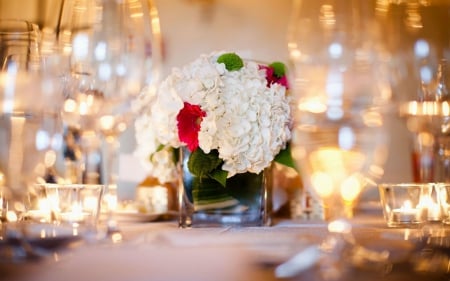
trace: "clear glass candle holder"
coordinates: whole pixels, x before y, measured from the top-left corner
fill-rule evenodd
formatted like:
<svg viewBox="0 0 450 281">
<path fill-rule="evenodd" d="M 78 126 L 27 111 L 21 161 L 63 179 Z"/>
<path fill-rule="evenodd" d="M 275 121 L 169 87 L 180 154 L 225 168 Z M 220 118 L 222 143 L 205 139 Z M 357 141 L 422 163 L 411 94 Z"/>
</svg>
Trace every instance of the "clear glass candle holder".
<svg viewBox="0 0 450 281">
<path fill-rule="evenodd" d="M 99 219 L 101 203 L 104 186 L 93 184 L 42 184 L 37 187 L 37 202 L 32 210 L 29 211 L 31 217 L 42 222 L 49 222 L 61 225 L 68 225 L 81 231 L 95 230 Z"/>
<path fill-rule="evenodd" d="M 435 183 L 429 183 L 427 184 L 423 184 L 427 187 L 424 187 L 423 192 L 421 196 L 420 203 L 420 207 L 423 211 L 423 213 L 428 223 L 441 223 L 443 219 L 443 215 L 444 213 L 442 209 L 441 202 L 441 198 L 440 193 L 441 185 L 445 186 L 447 184 Z"/>
<path fill-rule="evenodd" d="M 450 183 L 440 183 L 436 184 L 436 192 L 440 207 L 442 222 L 447 225 L 450 224 Z"/>
<path fill-rule="evenodd" d="M 378 186 L 383 213 L 388 227 L 413 227 L 428 222 L 428 209 L 430 206 L 430 197 L 433 186 L 432 184 L 424 183 L 383 183 Z"/>
</svg>

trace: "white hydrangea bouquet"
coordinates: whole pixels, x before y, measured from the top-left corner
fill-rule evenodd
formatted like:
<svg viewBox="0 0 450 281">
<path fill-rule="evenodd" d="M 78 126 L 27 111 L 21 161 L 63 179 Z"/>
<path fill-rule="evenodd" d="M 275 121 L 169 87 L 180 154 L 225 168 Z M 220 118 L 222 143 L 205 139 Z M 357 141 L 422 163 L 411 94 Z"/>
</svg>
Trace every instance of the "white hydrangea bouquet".
<svg viewBox="0 0 450 281">
<path fill-rule="evenodd" d="M 242 60 L 236 53 L 222 52 L 215 52 L 202 56 L 181 68 L 174 68 L 171 73 L 160 85 L 155 93 L 144 95 L 141 104 L 144 110 L 135 122 L 137 148 L 134 154 L 140 157 L 151 175 L 158 177 L 162 183 L 176 176 L 175 162 L 172 156 L 173 150 L 185 147 L 190 152 L 189 165 L 190 172 L 202 178 L 208 177 L 226 188 L 227 179 L 242 173 L 260 173 L 275 160 L 287 165 L 293 166 L 288 145 L 291 137 L 291 120 L 290 101 L 287 93 L 288 85 L 284 64 L 277 62 L 267 65 L 247 60 Z"/>
</svg>

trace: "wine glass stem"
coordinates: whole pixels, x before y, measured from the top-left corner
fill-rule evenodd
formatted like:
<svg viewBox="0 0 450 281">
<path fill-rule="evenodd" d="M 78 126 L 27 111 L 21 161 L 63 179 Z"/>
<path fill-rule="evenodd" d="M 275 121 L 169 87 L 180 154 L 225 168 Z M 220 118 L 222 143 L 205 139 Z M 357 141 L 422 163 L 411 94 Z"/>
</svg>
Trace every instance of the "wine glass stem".
<svg viewBox="0 0 450 281">
<path fill-rule="evenodd" d="M 23 135 L 25 123 L 25 118 L 13 116 L 10 120 L 11 120 L 11 133 L 10 146 L 8 166 L 9 166 L 7 177 L 7 183 L 12 191 L 12 204 L 11 204 L 18 217 L 24 210 L 23 201 L 26 191 L 26 187 L 23 186 L 25 183 L 21 181 L 21 178 L 16 176 L 21 174 L 21 170 L 23 165 L 23 159 L 24 153 L 22 145 L 23 139 Z"/>
<path fill-rule="evenodd" d="M 329 203 L 324 203 L 323 205 L 324 219 L 327 221 L 332 221 L 336 219 L 349 219 L 353 218 L 354 214 L 354 204 L 350 202 L 339 202 L 334 201 L 334 202 Z"/>
<path fill-rule="evenodd" d="M 103 156 L 104 166 L 103 173 L 105 189 L 105 194 L 108 198 L 107 203 L 107 236 L 112 236 L 113 241 L 114 239 L 121 240 L 120 232 L 117 226 L 117 222 L 115 221 L 113 213 L 117 203 L 116 184 L 117 157 L 120 145 L 116 136 L 106 135 L 104 138 Z"/>
<path fill-rule="evenodd" d="M 113 136 L 105 136 L 104 140 L 103 155 L 104 166 L 103 173 L 103 181 L 105 185 L 105 191 L 107 195 L 115 188 L 116 182 L 117 159 L 118 151 L 120 146 L 118 140 L 117 142 L 117 137 Z"/>
</svg>

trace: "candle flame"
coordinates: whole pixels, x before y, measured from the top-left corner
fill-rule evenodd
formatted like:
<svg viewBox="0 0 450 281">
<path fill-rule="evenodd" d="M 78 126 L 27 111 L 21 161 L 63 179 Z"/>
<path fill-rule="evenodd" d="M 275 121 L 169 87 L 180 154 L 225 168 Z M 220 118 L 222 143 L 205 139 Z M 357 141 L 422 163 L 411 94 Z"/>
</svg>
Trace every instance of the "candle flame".
<svg viewBox="0 0 450 281">
<path fill-rule="evenodd" d="M 412 202 L 409 200 L 405 200 L 405 203 L 404 201 L 402 208 L 401 206 L 401 210 L 410 210 L 414 209 L 412 207 Z"/>
</svg>

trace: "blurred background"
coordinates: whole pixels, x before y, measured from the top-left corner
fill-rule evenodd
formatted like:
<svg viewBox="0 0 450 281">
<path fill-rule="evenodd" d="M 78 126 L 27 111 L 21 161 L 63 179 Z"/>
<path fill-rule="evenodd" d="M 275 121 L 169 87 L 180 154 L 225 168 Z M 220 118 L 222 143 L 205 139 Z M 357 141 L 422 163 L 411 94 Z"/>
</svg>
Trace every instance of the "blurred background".
<svg viewBox="0 0 450 281">
<path fill-rule="evenodd" d="M 164 61 L 161 78 L 165 77 L 173 67 L 181 66 L 194 60 L 201 54 L 221 50 L 235 51 L 245 58 L 266 61 L 282 61 L 289 64 L 287 44 L 287 37 L 292 0 L 281 0 L 277 1 L 261 0 L 156 0 L 155 3 L 159 13 L 164 53 Z M 50 36 L 56 27 L 62 3 L 69 0 L 22 0 L 18 1 L 0 0 L 0 17 L 26 19 L 36 23 L 43 29 L 44 36 Z M 393 115 L 389 121 L 389 129 L 391 133 L 389 158 L 385 166 L 385 172 L 381 182 L 400 182 L 411 181 L 410 137 L 404 124 L 398 117 Z M 121 138 L 121 147 L 118 188 L 119 199 L 134 199 L 135 188 L 146 176 L 145 172 L 133 155 L 135 144 L 133 126 L 130 126 Z M 362 199 L 373 199 L 378 198 L 378 190 L 372 187 L 364 191 Z"/>
</svg>

